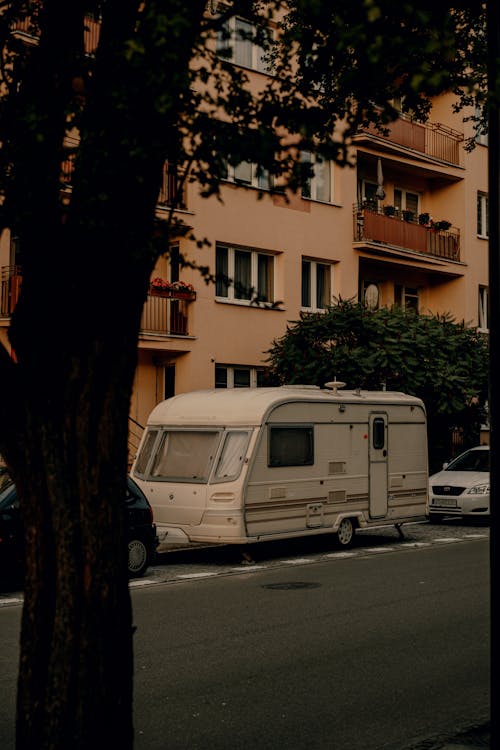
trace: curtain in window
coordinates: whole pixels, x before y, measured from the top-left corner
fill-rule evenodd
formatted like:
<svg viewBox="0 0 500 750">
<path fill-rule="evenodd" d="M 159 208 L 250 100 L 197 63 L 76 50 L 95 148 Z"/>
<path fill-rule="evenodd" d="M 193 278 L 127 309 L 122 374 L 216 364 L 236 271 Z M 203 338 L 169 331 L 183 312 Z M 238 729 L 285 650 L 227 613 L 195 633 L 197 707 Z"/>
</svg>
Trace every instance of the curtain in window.
<svg viewBox="0 0 500 750">
<path fill-rule="evenodd" d="M 311 261 L 302 261 L 302 282 L 301 286 L 302 290 L 301 295 L 301 303 L 302 307 L 311 307 Z"/>
<path fill-rule="evenodd" d="M 316 263 L 316 293 L 317 297 L 316 304 L 318 309 L 325 309 L 331 302 L 330 279 L 330 266 L 324 264 Z"/>
<path fill-rule="evenodd" d="M 259 296 L 265 301 L 271 301 L 273 296 L 272 286 L 273 282 L 272 274 L 273 260 L 271 256 L 260 254 L 258 257 L 258 277 L 257 284 Z"/>
<path fill-rule="evenodd" d="M 313 196 L 317 200 L 329 202 L 331 199 L 331 176 L 330 161 L 325 161 L 317 156 L 314 165 L 314 173 L 315 195 Z"/>
<path fill-rule="evenodd" d="M 207 481 L 210 469 L 219 439 L 219 434 L 215 432 L 189 431 L 168 432 L 163 433 L 159 448 L 156 454 L 151 472 L 152 476 L 166 479 L 177 480 L 181 479 L 188 480 Z"/>
<path fill-rule="evenodd" d="M 216 473 L 216 478 L 235 478 L 239 475 L 245 456 L 246 448 L 248 441 L 248 432 L 231 432 L 227 434 L 217 468 Z"/>
<path fill-rule="evenodd" d="M 228 297 L 228 250 L 225 246 L 216 245 L 216 296 L 223 297 Z"/>
<path fill-rule="evenodd" d="M 309 427 L 305 428 L 270 428 L 270 445 L 269 466 L 298 466 L 311 465 L 314 463 L 313 450 L 313 435 L 312 428 Z"/>
<path fill-rule="evenodd" d="M 234 290 L 235 298 L 240 299 L 251 299 L 251 253 L 247 251 L 235 250 L 234 256 L 235 258 L 234 285 Z"/>
<path fill-rule="evenodd" d="M 250 68 L 252 67 L 252 43 L 251 39 L 253 31 L 253 28 L 251 24 L 241 19 L 235 19 L 234 63 Z"/>
<path fill-rule="evenodd" d="M 235 167 L 234 172 L 234 177 L 235 181 L 246 184 L 251 185 L 252 183 L 252 163 L 248 161 L 245 161 L 240 163 Z"/>
</svg>

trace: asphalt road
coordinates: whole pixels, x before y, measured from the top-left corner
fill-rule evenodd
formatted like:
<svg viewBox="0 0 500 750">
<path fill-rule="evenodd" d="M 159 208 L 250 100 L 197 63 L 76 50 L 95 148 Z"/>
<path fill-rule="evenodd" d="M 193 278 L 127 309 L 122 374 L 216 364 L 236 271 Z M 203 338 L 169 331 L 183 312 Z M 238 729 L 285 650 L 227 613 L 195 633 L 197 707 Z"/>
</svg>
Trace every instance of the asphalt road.
<svg viewBox="0 0 500 750">
<path fill-rule="evenodd" d="M 143 579 L 131 584 L 136 632 L 135 720 L 137 750 L 206 750 L 260 750 L 288 748 L 295 750 L 402 750 L 446 746 L 428 741 L 485 722 L 489 717 L 489 529 L 452 523 L 437 527 L 426 524 L 407 527 L 404 541 L 391 528 L 360 534 L 351 552 L 335 552 L 329 540 L 267 545 L 252 549 L 254 563 L 243 565 L 237 550 L 218 548 L 170 552 Z M 3 648 L 0 658 L 0 746 L 12 747 L 17 638 L 21 594 L 7 591 L 0 600 L 0 630 Z"/>
</svg>

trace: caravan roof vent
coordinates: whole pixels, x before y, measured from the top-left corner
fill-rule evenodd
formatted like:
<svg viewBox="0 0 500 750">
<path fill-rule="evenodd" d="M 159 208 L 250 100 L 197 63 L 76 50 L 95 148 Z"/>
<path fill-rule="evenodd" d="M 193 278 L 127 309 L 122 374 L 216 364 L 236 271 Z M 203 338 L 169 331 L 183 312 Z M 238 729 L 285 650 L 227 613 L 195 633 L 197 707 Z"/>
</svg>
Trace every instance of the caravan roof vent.
<svg viewBox="0 0 500 750">
<path fill-rule="evenodd" d="M 343 388 L 347 384 L 341 381 L 337 381 L 336 378 L 334 380 L 329 382 L 325 383 L 325 388 L 332 390 L 334 394 L 336 394 L 339 388 Z"/>
</svg>

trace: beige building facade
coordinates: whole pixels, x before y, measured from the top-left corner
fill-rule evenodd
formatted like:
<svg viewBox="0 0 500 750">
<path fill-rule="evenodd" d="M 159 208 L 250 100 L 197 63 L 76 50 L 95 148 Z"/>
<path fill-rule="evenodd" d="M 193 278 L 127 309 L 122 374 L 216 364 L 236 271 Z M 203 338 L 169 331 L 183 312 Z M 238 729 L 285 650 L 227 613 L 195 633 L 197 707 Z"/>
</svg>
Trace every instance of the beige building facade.
<svg viewBox="0 0 500 750">
<path fill-rule="evenodd" d="M 391 125 L 388 136 L 369 129 L 354 137 L 355 167 L 343 169 L 332 163 L 313 161 L 314 176 L 300 194 L 285 197 L 270 193 L 266 175 L 249 163 L 228 169 L 227 179 L 221 184 L 220 197 L 200 198 L 196 183 L 187 183 L 182 208 L 177 212 L 198 239 L 206 238 L 210 245 L 200 250 L 194 241 L 184 238 L 172 242 L 169 257 L 161 258 L 151 279 L 162 278 L 166 289 L 151 288 L 144 309 L 138 346 L 138 365 L 130 412 L 131 422 L 139 433 L 156 403 L 173 395 L 202 388 L 259 386 L 266 363 L 266 350 L 303 311 L 321 311 L 338 298 L 362 300 L 372 307 L 398 305 L 432 313 L 450 312 L 457 321 L 488 331 L 488 251 L 487 137 L 478 136 L 476 148 L 468 154 L 464 145 L 473 125 L 463 122 L 464 115 L 453 113 L 451 96 L 435 99 L 429 122 L 424 126 L 403 115 Z M 5 231 L 0 239 L 0 336 L 8 349 L 8 324 L 19 294 L 22 272 L 14 239 Z M 234 283 L 206 283 L 197 270 L 180 267 L 176 260 L 178 252 L 201 266 L 208 266 L 211 273 L 230 278 Z M 257 54 L 239 60 L 237 44 L 234 62 L 247 68 L 257 87 L 267 75 Z M 169 174 L 165 172 L 165 188 L 158 202 L 158 215 L 168 213 Z M 250 288 L 257 290 L 262 304 L 252 304 Z"/>
<path fill-rule="evenodd" d="M 180 277 L 196 289 L 196 298 L 188 302 L 169 300 L 166 305 L 184 305 L 185 331 L 173 334 L 166 330 L 140 332 L 138 371 L 130 415 L 142 425 L 156 402 L 172 395 L 201 388 L 258 386 L 265 365 L 266 353 L 275 338 L 284 334 L 289 323 L 298 320 L 301 311 L 320 311 L 337 298 L 362 300 L 372 307 L 398 305 L 432 313 L 449 313 L 457 320 L 487 331 L 488 249 L 487 143 L 483 137 L 470 154 L 464 148 L 466 132 L 461 117 L 453 114 L 449 97 L 437 101 L 429 123 L 424 126 L 401 116 L 386 137 L 371 131 L 358 135 L 355 142 L 356 167 L 343 169 L 333 164 L 322 165 L 302 195 L 292 195 L 287 203 L 282 197 L 260 192 L 254 170 L 236 180 L 231 174 L 221 187 L 221 198 L 200 199 L 195 184 L 189 185 L 183 217 L 198 237 L 207 237 L 211 246 L 200 251 L 187 240 L 180 240 L 180 252 L 216 273 L 223 273 L 235 280 L 234 286 L 206 283 L 195 270 L 181 269 Z M 238 285 L 254 287 L 268 301 L 256 306 Z M 158 275 L 167 280 L 173 271 L 166 259 L 157 266 Z"/>
</svg>

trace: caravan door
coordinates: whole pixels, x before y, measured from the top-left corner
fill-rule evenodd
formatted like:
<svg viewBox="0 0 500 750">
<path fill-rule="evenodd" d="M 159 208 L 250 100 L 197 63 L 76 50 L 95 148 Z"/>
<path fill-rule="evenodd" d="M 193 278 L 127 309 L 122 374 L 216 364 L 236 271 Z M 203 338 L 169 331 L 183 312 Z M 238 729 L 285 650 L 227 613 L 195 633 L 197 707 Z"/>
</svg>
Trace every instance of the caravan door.
<svg viewBox="0 0 500 750">
<path fill-rule="evenodd" d="M 371 518 L 385 518 L 387 514 L 388 504 L 388 417 L 385 412 L 370 413 L 369 420 L 369 513 Z"/>
</svg>

